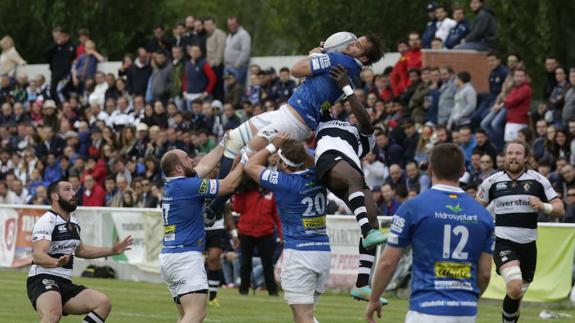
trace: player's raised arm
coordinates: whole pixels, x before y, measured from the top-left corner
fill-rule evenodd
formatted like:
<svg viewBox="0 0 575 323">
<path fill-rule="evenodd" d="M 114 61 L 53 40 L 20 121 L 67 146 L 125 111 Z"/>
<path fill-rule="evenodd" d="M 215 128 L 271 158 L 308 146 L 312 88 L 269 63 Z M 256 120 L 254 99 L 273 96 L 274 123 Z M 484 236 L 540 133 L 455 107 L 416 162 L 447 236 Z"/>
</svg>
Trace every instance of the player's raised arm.
<svg viewBox="0 0 575 323">
<path fill-rule="evenodd" d="M 194 169 L 199 178 L 203 178 L 207 176 L 216 167 L 222 156 L 224 151 L 224 146 L 222 142 L 215 147 L 206 155 L 205 155 Z"/>
<path fill-rule="evenodd" d="M 246 159 L 243 155 L 242 158 L 242 162 L 245 162 L 244 169 L 248 176 L 253 179 L 256 183 L 260 184 L 260 177 L 262 172 L 266 170 L 265 165 L 267 161 L 269 156 L 276 152 L 283 142 L 289 138 L 287 134 L 280 133 L 276 135 L 270 144 L 251 157 L 245 163 Z"/>
<path fill-rule="evenodd" d="M 299 61 L 293 65 L 290 71 L 291 75 L 297 78 L 307 77 L 321 73 L 329 68 L 329 56 L 326 54 L 322 54 L 320 47 L 312 49 L 309 53 L 309 56 Z"/>
<path fill-rule="evenodd" d="M 335 80 L 337 84 L 342 90 L 346 96 L 346 98 L 350 104 L 352 111 L 358 120 L 361 134 L 366 135 L 370 135 L 375 131 L 371 123 L 371 119 L 367 111 L 363 106 L 359 100 L 355 95 L 353 90 L 350 85 L 348 76 L 345 68 L 341 64 L 331 68 L 330 73 L 330 77 Z"/>
<path fill-rule="evenodd" d="M 237 188 L 241 182 L 242 178 L 243 168 L 239 165 L 222 180 L 218 180 L 218 184 L 219 188 L 217 195 L 220 196 L 224 196 L 233 193 Z"/>
</svg>

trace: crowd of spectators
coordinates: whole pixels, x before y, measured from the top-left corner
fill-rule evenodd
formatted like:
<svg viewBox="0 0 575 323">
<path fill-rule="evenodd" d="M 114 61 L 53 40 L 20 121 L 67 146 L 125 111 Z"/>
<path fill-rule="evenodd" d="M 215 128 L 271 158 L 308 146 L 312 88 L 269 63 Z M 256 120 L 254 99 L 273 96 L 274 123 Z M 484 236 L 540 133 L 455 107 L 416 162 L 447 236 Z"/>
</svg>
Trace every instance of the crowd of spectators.
<svg viewBox="0 0 575 323">
<path fill-rule="evenodd" d="M 159 159 L 168 149 L 179 148 L 199 158 L 213 148 L 224 133 L 257 114 L 276 109 L 287 100 L 297 86 L 287 67 L 277 71 L 250 64 L 251 37 L 235 16 L 227 19 L 227 34 L 219 28 L 214 18 L 197 19 L 189 16 L 168 31 L 162 25 L 155 25 L 151 39 L 136 50 L 135 55 L 126 54 L 117 75 L 99 72 L 98 63 L 106 60 L 86 29 L 79 30 L 76 40 L 64 28 L 55 28 L 52 33 L 54 43 L 46 53 L 51 73 L 49 81 L 44 75 L 30 76 L 17 72 L 17 67 L 26 63 L 19 55 L 10 36 L 2 37 L 0 63 L 0 204 L 47 204 L 46 188 L 48 183 L 62 177 L 68 178 L 76 190 L 79 203 L 84 206 L 159 207 L 163 177 L 158 166 Z M 355 92 L 369 112 L 376 129 L 376 147 L 363 160 L 366 182 L 373 192 L 381 215 L 392 215 L 402 202 L 429 188 L 431 181 L 426 171 L 429 152 L 437 143 L 452 142 L 459 144 L 465 153 L 467 171 L 461 180 L 462 186 L 472 194 L 482 180 L 503 167 L 502 149 L 505 141 L 520 138 L 532 145 L 530 166 L 548 177 L 567 206 L 567 215 L 560 221 L 575 222 L 575 151 L 575 69 L 567 69 L 552 55 L 543 63 L 547 73 L 542 97 L 534 99 L 531 81 L 518 52 L 503 57 L 492 50 L 487 55 L 489 72 L 489 93 L 477 93 L 470 73 L 445 66 L 422 66 L 422 48 L 443 48 L 489 50 L 494 49 L 496 23 L 493 13 L 481 0 L 472 0 L 470 6 L 476 18 L 471 25 L 465 17 L 465 9 L 432 4 L 428 7 L 429 19 L 422 38 L 416 31 L 396 43 L 401 59 L 379 75 L 369 68 L 363 70 Z M 338 119 L 356 121 L 347 104 L 339 103 L 332 106 L 332 114 Z M 330 213 L 351 214 L 344 203 L 331 196 L 329 207 Z"/>
</svg>

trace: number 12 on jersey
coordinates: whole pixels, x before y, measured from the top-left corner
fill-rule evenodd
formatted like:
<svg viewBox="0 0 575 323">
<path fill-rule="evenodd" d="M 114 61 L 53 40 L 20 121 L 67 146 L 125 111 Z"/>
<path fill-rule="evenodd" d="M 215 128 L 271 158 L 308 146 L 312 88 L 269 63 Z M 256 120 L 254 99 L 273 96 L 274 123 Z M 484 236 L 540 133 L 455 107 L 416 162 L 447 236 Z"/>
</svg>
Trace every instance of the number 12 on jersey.
<svg viewBox="0 0 575 323">
<path fill-rule="evenodd" d="M 452 224 L 444 224 L 443 250 L 443 258 L 451 259 L 464 260 L 468 259 L 468 253 L 463 251 L 467 243 L 469 236 L 469 232 L 466 226 L 460 225 L 456 226 L 452 229 Z M 451 242 L 452 234 L 455 236 L 461 236 L 453 252 L 451 252 Z"/>
</svg>

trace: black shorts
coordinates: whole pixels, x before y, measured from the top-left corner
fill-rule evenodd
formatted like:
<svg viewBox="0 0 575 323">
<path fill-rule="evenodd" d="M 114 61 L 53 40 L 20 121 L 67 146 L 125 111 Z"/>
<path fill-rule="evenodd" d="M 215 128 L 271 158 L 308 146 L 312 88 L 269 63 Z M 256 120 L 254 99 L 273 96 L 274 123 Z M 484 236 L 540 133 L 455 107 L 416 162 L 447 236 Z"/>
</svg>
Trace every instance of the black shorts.
<svg viewBox="0 0 575 323">
<path fill-rule="evenodd" d="M 205 248 L 206 250 L 212 248 L 219 248 L 224 249 L 225 247 L 227 236 L 227 231 L 224 229 L 217 229 L 213 230 L 206 230 L 206 241 Z"/>
<path fill-rule="evenodd" d="M 73 284 L 72 281 L 61 277 L 47 274 L 40 274 L 27 278 L 27 294 L 35 310 L 36 308 L 36 301 L 43 293 L 51 291 L 59 292 L 61 296 L 62 307 L 71 299 L 87 288 L 85 286 Z"/>
<path fill-rule="evenodd" d="M 336 150 L 328 150 L 321 155 L 318 159 L 315 164 L 315 169 L 317 177 L 324 186 L 327 186 L 327 175 L 332 168 L 341 161 L 347 162 L 350 166 L 357 170 L 363 179 L 363 188 L 369 188 L 365 182 L 365 177 L 363 172 L 361 168 L 357 166 L 355 162 L 350 158 L 346 155 Z M 332 192 L 345 201 L 347 201 L 347 196 L 343 196 L 343 198 L 340 196 L 342 192 L 336 192 L 330 189 Z M 345 191 L 344 195 L 348 193 Z M 327 188 L 329 189 L 329 185 Z"/>
<path fill-rule="evenodd" d="M 493 255 L 496 266 L 497 273 L 500 274 L 500 270 L 501 266 L 511 261 L 515 260 L 519 260 L 523 281 L 531 283 L 533 280 L 536 268 L 537 252 L 536 242 L 535 241 L 525 244 L 521 244 L 511 241 L 499 238 L 496 237 L 494 254 Z"/>
</svg>

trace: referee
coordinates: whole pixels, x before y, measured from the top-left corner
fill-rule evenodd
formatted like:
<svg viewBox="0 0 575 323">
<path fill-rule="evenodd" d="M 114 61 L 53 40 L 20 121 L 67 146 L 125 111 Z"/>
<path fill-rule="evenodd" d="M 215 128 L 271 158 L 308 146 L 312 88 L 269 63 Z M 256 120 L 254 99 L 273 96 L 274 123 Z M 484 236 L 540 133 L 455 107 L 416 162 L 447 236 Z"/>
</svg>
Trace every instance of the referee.
<svg viewBox="0 0 575 323">
<path fill-rule="evenodd" d="M 504 150 L 505 158 L 504 170 L 498 172 L 484 180 L 479 189 L 476 199 L 486 207 L 491 202 L 496 224 L 495 233 L 496 237 L 494 259 L 497 271 L 505 280 L 507 293 L 503 301 L 502 322 L 518 322 L 520 302 L 529 285 L 533 280 L 536 267 L 537 250 L 536 245 L 538 212 L 542 212 L 548 215 L 559 217 L 564 215 L 564 207 L 547 178 L 535 171 L 526 168 L 526 162 L 529 156 L 529 147 L 523 141 L 515 140 L 507 143 Z"/>
</svg>

